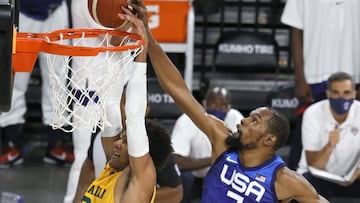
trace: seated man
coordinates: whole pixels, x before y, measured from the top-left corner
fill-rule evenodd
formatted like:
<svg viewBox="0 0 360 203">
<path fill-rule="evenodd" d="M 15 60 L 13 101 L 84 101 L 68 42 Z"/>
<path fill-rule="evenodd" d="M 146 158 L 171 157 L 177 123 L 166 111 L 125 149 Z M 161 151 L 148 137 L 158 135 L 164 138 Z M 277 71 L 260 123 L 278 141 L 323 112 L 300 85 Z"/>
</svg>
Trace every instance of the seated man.
<svg viewBox="0 0 360 203">
<path fill-rule="evenodd" d="M 174 156 L 176 161 L 180 168 L 184 187 L 184 195 L 182 203 L 186 203 L 191 202 L 192 199 L 197 199 L 201 197 L 203 179 L 208 171 L 211 163 L 210 159 L 211 155 L 211 145 L 205 134 L 198 128 L 196 126 L 186 114 L 182 114 L 177 120 L 174 126 L 171 138 L 174 150 Z M 226 88 L 219 86 L 213 86 L 208 89 L 204 98 L 203 105 L 207 112 L 224 121 L 231 129 L 234 133 L 236 130 L 236 124 L 244 117 L 238 110 L 231 108 L 231 94 Z"/>
<path fill-rule="evenodd" d="M 359 129 L 360 123 L 360 102 L 354 100 L 356 93 L 353 81 L 349 74 L 342 72 L 338 72 L 331 75 L 328 79 L 327 95 L 328 99 L 312 104 L 304 113 L 302 124 L 302 139 L 303 147 L 301 159 L 300 159 L 298 172 L 303 173 L 306 178 L 311 182 L 320 194 L 330 199 L 333 196 L 355 196 L 360 197 L 360 169 L 358 165 L 357 170 L 349 182 L 342 184 L 333 183 L 323 179 L 315 177 L 308 171 L 308 165 L 319 169 L 323 169 L 334 174 L 342 176 L 346 175 L 347 171 L 354 159 L 358 159 L 357 154 L 360 153 L 360 138 L 359 140 L 360 133 Z"/>
<path fill-rule="evenodd" d="M 135 203 L 154 202 L 156 191 L 156 168 L 161 168 L 164 164 L 172 151 L 170 139 L 167 133 L 166 129 L 154 122 L 150 121 L 145 125 L 145 113 L 147 104 L 146 95 L 146 66 L 147 42 L 147 36 L 142 22 L 135 17 L 127 8 L 122 8 L 126 14 L 119 15 L 120 18 L 128 20 L 132 25 L 132 30 L 143 37 L 144 42 L 143 47 L 143 51 L 136 57 L 131 77 L 129 80 L 126 91 L 127 98 L 125 108 L 127 116 L 126 121 L 126 131 L 122 131 L 119 136 L 111 137 L 102 137 L 102 141 L 106 157 L 108 161 L 105 168 L 98 177 L 91 184 L 85 183 L 79 186 L 75 197 L 74 202 L 130 202 Z M 132 3 L 131 6 L 137 6 Z"/>
</svg>

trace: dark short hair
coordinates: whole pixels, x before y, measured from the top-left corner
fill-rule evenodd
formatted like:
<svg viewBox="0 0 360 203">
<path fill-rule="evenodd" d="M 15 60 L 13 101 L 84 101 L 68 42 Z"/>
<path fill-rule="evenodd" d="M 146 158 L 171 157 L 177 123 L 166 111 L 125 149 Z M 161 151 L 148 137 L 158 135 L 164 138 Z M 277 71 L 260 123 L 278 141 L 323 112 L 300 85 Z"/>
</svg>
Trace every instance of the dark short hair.
<svg viewBox="0 0 360 203">
<path fill-rule="evenodd" d="M 330 89 L 330 85 L 334 82 L 337 82 L 346 80 L 350 80 L 353 86 L 354 89 L 354 85 L 353 78 L 348 73 L 344 72 L 337 72 L 332 74 L 331 74 L 328 79 L 327 88 L 328 89 Z"/>
<path fill-rule="evenodd" d="M 149 141 L 149 152 L 152 159 L 157 170 L 161 170 L 165 164 L 168 158 L 173 151 L 173 149 L 171 143 L 170 136 L 167 129 L 161 124 L 157 121 L 153 119 L 146 119 L 146 129 Z"/>
<path fill-rule="evenodd" d="M 207 91 L 204 99 L 208 102 L 214 102 L 220 95 L 221 97 L 224 96 L 220 93 L 223 91 L 226 91 L 226 93 L 225 97 L 229 104 L 231 103 L 231 95 L 230 91 L 225 88 L 225 87 L 217 85 L 213 86 L 211 86 Z"/>
<path fill-rule="evenodd" d="M 272 116 L 269 120 L 269 132 L 277 137 L 277 141 L 275 145 L 274 146 L 274 152 L 283 146 L 284 146 L 287 141 L 290 131 L 290 127 L 289 120 L 281 113 L 273 108 L 269 107 L 268 107 L 271 112 L 272 112 Z"/>
</svg>

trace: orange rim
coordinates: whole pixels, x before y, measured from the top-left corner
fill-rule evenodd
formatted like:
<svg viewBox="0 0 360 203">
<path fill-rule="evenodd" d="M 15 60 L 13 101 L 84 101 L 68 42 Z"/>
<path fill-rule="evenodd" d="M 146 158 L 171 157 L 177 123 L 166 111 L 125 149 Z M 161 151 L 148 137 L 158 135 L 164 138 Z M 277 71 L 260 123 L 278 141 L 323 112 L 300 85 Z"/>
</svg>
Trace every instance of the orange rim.
<svg viewBox="0 0 360 203">
<path fill-rule="evenodd" d="M 59 55 L 74 56 L 96 56 L 101 52 L 110 51 L 115 52 L 133 50 L 140 48 L 143 44 L 143 40 L 141 36 L 133 33 L 129 33 L 117 30 L 93 29 L 63 29 L 45 33 L 29 33 L 21 32 L 15 33 L 16 37 L 14 44 L 15 49 L 12 58 L 12 64 L 14 72 L 32 72 L 32 70 L 39 52 L 42 52 Z M 90 47 L 66 45 L 55 43 L 57 41 L 64 39 L 73 39 L 85 37 L 86 38 L 92 38 L 109 33 L 111 36 L 122 37 L 127 37 L 135 41 L 132 43 L 124 45 L 107 47 Z M 60 39 L 60 35 L 62 35 L 62 39 Z"/>
</svg>

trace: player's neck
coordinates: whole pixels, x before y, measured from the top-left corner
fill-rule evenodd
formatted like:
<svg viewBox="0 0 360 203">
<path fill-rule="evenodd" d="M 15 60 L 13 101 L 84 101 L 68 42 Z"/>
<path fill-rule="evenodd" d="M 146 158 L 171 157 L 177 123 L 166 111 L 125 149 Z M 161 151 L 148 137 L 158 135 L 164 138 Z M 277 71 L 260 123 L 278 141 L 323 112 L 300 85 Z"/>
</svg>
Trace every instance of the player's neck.
<svg viewBox="0 0 360 203">
<path fill-rule="evenodd" d="M 270 151 L 266 149 L 262 149 L 256 148 L 257 149 L 245 150 L 241 151 L 239 154 L 239 161 L 246 167 L 255 167 L 260 165 L 264 163 L 273 157 L 274 154 L 273 151 Z"/>
<path fill-rule="evenodd" d="M 340 124 L 344 122 L 345 122 L 346 119 L 348 115 L 348 111 L 346 114 L 340 115 L 334 112 L 332 112 L 333 115 L 335 120 L 336 120 L 338 124 Z"/>
</svg>

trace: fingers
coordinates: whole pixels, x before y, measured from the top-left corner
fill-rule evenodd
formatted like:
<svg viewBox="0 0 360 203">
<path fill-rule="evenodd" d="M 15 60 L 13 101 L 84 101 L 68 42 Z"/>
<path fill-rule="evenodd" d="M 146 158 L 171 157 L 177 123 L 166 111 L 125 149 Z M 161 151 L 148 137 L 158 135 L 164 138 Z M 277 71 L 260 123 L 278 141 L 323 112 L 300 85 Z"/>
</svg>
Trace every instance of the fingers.
<svg viewBox="0 0 360 203">
<path fill-rule="evenodd" d="M 122 6 L 121 9 L 127 14 L 134 16 L 133 12 L 133 8 L 128 6 L 129 7 L 126 7 Z"/>
<path fill-rule="evenodd" d="M 331 130 L 329 137 L 329 142 L 332 147 L 335 147 L 336 145 L 336 143 L 337 145 L 340 139 L 339 132 L 339 131 L 340 130 L 336 129 L 332 131 Z"/>
<path fill-rule="evenodd" d="M 119 13 L 119 17 L 124 20 L 127 20 L 137 26 L 138 26 L 141 21 L 142 24 L 141 20 L 140 20 L 136 17 L 132 11 L 125 7 L 122 7 L 122 9 L 124 12 L 124 14 Z"/>
<path fill-rule="evenodd" d="M 128 7 L 122 7 L 122 10 L 127 14 L 132 16 L 136 16 L 143 21 L 146 19 L 147 19 L 147 10 L 145 6 L 144 5 L 141 0 L 131 0 L 133 1 L 128 1 Z"/>
<path fill-rule="evenodd" d="M 125 13 L 120 13 L 118 14 L 119 18 L 120 18 L 129 22 L 130 25 L 131 23 L 132 28 L 132 32 L 137 34 L 141 36 L 142 37 L 144 41 L 144 45 L 147 45 L 147 33 L 142 19 L 140 19 L 138 18 L 140 17 L 135 15 L 138 14 L 138 10 L 136 9 L 139 7 L 134 6 L 131 4 L 134 10 L 130 10 L 126 7 L 122 7 L 122 9 L 124 12 Z M 135 13 L 137 14 L 134 14 Z"/>
<path fill-rule="evenodd" d="M 298 99 L 300 103 L 304 103 L 304 104 L 311 101 L 311 93 L 308 92 L 310 91 L 306 91 L 306 89 L 299 87 L 295 89 L 295 95 L 297 99 Z"/>
<path fill-rule="evenodd" d="M 134 10 L 134 13 L 136 13 L 137 17 L 143 21 L 146 26 L 147 24 L 147 18 L 148 18 L 147 14 L 147 10 L 144 4 L 143 5 L 143 1 L 139 0 L 133 0 L 130 4 Z"/>
<path fill-rule="evenodd" d="M 311 103 L 312 100 L 310 100 L 312 99 L 305 96 L 297 96 L 297 98 L 299 102 L 299 103 L 304 104 Z"/>
<path fill-rule="evenodd" d="M 304 104 L 307 103 L 311 103 L 313 102 L 313 98 L 312 93 L 310 86 L 305 82 L 307 81 L 302 81 L 295 84 L 295 95 L 299 102 Z"/>
</svg>

